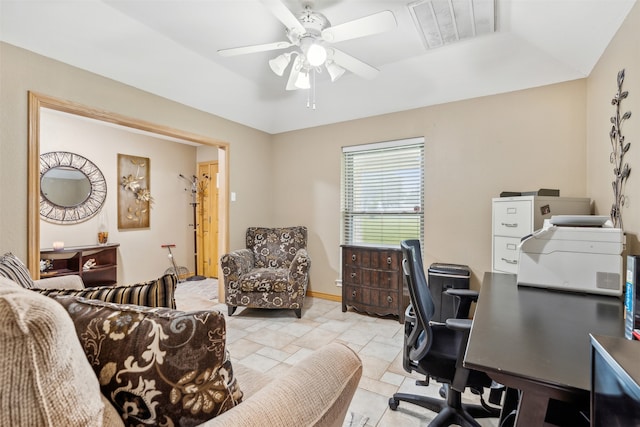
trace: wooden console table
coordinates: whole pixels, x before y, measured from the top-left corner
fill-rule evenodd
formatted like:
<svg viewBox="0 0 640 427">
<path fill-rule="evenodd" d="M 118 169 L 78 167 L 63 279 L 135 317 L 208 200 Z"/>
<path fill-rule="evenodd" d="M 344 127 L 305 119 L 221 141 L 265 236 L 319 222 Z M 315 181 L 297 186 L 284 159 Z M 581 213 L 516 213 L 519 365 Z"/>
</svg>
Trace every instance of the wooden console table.
<svg viewBox="0 0 640 427">
<path fill-rule="evenodd" d="M 40 250 L 40 260 L 52 260 L 52 268 L 40 273 L 40 277 L 43 278 L 67 275 L 80 275 L 86 287 L 93 286 L 112 285 L 117 283 L 117 253 L 118 243 L 111 243 L 104 245 L 82 246 L 64 248 L 63 250 L 46 249 Z M 83 266 L 90 259 L 95 259 L 96 266 L 84 271 Z"/>
</svg>

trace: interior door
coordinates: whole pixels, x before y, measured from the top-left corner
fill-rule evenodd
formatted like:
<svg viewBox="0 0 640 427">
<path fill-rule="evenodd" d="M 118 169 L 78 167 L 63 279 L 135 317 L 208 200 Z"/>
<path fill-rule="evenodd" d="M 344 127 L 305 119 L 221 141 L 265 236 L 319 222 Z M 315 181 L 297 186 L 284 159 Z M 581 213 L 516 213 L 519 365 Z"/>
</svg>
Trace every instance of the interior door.
<svg viewBox="0 0 640 427">
<path fill-rule="evenodd" d="M 198 187 L 197 191 L 198 195 L 197 221 L 198 225 L 196 234 L 197 240 L 198 266 L 197 267 L 198 273 L 207 277 L 218 277 L 218 213 L 217 209 L 218 203 L 218 161 L 204 162 L 198 163 Z"/>
</svg>

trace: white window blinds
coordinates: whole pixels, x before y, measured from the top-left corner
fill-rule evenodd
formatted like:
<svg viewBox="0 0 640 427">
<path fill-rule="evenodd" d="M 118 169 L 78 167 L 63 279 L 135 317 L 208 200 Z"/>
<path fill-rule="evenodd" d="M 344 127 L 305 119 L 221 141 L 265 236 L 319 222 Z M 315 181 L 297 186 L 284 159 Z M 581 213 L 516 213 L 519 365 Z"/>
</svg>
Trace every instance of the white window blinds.
<svg viewBox="0 0 640 427">
<path fill-rule="evenodd" d="M 402 239 L 419 239 L 422 244 L 424 231 L 424 137 L 410 139 L 347 147 L 343 147 L 342 182 L 342 239 L 345 244 L 398 245 Z"/>
</svg>

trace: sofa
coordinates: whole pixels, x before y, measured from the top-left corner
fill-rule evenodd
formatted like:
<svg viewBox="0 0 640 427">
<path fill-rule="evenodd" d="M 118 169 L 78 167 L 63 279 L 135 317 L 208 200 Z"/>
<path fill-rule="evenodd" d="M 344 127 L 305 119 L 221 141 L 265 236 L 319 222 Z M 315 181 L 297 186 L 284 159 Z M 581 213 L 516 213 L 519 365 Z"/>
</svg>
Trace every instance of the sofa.
<svg viewBox="0 0 640 427">
<path fill-rule="evenodd" d="M 334 343 L 321 348 L 276 379 L 238 364 L 233 367 L 226 343 L 225 315 L 213 310 L 185 312 L 166 307 L 155 307 L 107 302 L 74 295 L 55 294 L 43 295 L 0 274 L 0 352 L 3 363 L 0 368 L 0 425 L 25 426 L 39 425 L 128 426 L 156 425 L 175 426 L 341 426 L 362 373 L 362 364 L 356 353 L 345 345 Z M 46 278 L 39 286 L 58 288 L 78 279 L 59 279 L 56 284 Z"/>
</svg>

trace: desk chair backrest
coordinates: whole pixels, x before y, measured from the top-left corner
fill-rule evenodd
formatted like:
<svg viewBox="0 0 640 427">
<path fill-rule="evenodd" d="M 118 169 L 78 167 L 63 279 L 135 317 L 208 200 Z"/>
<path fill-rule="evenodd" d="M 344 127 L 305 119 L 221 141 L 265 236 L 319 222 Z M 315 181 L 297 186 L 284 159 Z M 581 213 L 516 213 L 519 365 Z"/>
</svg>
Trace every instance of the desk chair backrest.
<svg viewBox="0 0 640 427">
<path fill-rule="evenodd" d="M 466 388 L 470 388 L 482 396 L 482 388 L 491 386 L 491 379 L 483 372 L 471 370 L 463 366 L 464 353 L 472 322 L 465 317 L 447 319 L 445 323 L 431 321 L 436 310 L 426 278 L 418 240 L 405 240 L 400 243 L 403 256 L 403 270 L 412 303 L 405 314 L 405 325 L 403 359 L 403 368 L 409 372 L 415 371 L 425 375 L 425 380 L 418 385 L 428 385 L 430 378 L 446 385 L 441 389 L 441 394 L 445 399 L 416 394 L 395 393 L 389 401 L 389 408 L 396 410 L 400 401 L 413 403 L 439 413 L 429 425 L 433 427 L 442 427 L 455 425 L 467 427 L 479 427 L 473 417 L 497 417 L 500 413 L 499 408 L 490 408 L 481 397 L 481 405 L 462 404 L 462 394 Z M 456 290 L 456 298 L 463 299 L 477 298 L 477 294 L 467 294 L 470 290 Z"/>
<path fill-rule="evenodd" d="M 401 242 L 401 248 L 403 255 L 403 270 L 410 296 L 411 303 L 417 323 L 413 329 L 409 342 L 417 343 L 418 345 L 411 350 L 410 359 L 414 361 L 422 359 L 429 350 L 432 344 L 433 338 L 430 322 L 435 313 L 435 307 L 424 271 L 419 240 L 405 240 Z"/>
</svg>

